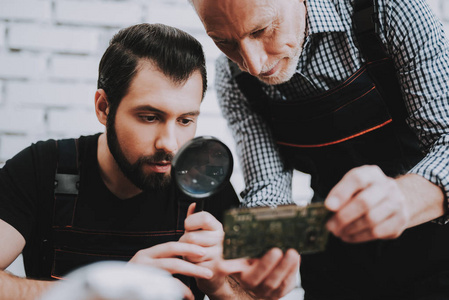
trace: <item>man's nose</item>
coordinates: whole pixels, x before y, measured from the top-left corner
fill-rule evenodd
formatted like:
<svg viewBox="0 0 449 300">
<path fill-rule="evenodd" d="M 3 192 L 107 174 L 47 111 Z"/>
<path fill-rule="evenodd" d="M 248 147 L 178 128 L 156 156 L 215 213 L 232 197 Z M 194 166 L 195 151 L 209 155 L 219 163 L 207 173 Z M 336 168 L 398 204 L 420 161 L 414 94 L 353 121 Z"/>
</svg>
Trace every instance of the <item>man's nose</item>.
<svg viewBox="0 0 449 300">
<path fill-rule="evenodd" d="M 176 131 L 175 126 L 168 125 L 161 128 L 161 129 L 155 144 L 156 149 L 160 150 L 164 150 L 166 152 L 173 153 L 177 151 L 178 145 L 176 135 Z"/>
<path fill-rule="evenodd" d="M 264 49 L 262 42 L 255 39 L 246 38 L 241 41 L 240 46 L 240 53 L 242 60 L 243 66 L 247 72 L 254 76 L 260 75 L 267 60 L 267 56 Z"/>
</svg>

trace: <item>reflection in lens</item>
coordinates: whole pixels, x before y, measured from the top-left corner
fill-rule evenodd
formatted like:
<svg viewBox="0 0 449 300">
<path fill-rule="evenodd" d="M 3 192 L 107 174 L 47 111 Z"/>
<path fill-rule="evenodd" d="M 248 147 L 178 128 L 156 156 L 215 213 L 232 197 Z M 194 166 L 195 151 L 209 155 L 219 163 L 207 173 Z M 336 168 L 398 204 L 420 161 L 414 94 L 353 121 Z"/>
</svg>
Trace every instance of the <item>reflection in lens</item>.
<svg viewBox="0 0 449 300">
<path fill-rule="evenodd" d="M 223 184 L 228 181 L 233 167 L 233 162 L 231 153 L 228 147 L 217 139 L 212 137 L 198 137 L 187 144 L 180 150 L 173 161 L 173 166 L 175 170 L 175 179 L 182 190 L 189 195 L 196 198 L 201 198 L 209 196 L 213 194 L 220 189 Z"/>
</svg>

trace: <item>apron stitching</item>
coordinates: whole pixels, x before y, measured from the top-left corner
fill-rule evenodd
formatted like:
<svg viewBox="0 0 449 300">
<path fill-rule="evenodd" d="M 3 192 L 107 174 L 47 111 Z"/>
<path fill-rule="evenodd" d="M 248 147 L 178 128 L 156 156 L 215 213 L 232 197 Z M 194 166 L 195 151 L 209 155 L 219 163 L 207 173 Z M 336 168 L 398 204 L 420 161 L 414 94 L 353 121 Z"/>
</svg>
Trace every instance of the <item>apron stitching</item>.
<svg viewBox="0 0 449 300">
<path fill-rule="evenodd" d="M 279 141 L 276 142 L 277 144 L 287 146 L 299 148 L 314 148 L 327 146 L 337 144 L 345 141 L 362 135 L 375 130 L 384 126 L 392 122 L 392 121 L 391 117 L 390 119 L 381 124 L 378 125 L 365 130 L 356 134 L 344 138 L 339 140 L 321 144 L 308 145 L 304 145 L 287 143 Z"/>
</svg>

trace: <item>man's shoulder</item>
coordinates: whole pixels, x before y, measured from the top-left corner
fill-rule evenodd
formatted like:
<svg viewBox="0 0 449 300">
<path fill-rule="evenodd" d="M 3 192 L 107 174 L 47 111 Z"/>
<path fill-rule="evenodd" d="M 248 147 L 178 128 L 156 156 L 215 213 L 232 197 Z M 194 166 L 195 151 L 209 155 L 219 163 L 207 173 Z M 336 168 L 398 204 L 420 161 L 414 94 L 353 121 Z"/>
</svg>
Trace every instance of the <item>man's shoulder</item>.
<svg viewBox="0 0 449 300">
<path fill-rule="evenodd" d="M 223 68 L 227 68 L 227 65 L 229 60 L 225 55 L 221 53 L 217 59 L 216 60 L 216 64 L 217 68 L 219 67 Z"/>
<path fill-rule="evenodd" d="M 47 140 L 42 140 L 31 144 L 19 152 L 14 156 L 6 162 L 6 165 L 13 163 L 16 161 L 22 162 L 26 162 L 30 160 L 34 161 L 42 157 L 50 157 L 54 155 L 56 148 L 56 139 L 49 139 Z"/>
<path fill-rule="evenodd" d="M 220 79 L 220 77 L 226 76 L 224 77 L 229 77 L 229 65 L 228 61 L 230 60 L 223 54 L 220 54 L 218 58 L 216 59 L 215 63 L 216 79 Z"/>
<path fill-rule="evenodd" d="M 13 157 L 11 159 L 7 160 L 5 165 L 14 165 L 18 162 L 26 165 L 30 163 L 34 165 L 39 162 L 39 165 L 43 166 L 47 166 L 51 162 L 56 162 L 58 157 L 57 150 L 58 152 L 57 144 L 63 140 L 73 140 L 78 139 L 79 143 L 82 148 L 96 146 L 96 142 L 99 134 L 94 135 L 85 136 L 81 136 L 78 138 L 67 138 L 55 139 L 53 138 L 45 140 L 41 140 L 33 143 L 19 152 Z"/>
</svg>

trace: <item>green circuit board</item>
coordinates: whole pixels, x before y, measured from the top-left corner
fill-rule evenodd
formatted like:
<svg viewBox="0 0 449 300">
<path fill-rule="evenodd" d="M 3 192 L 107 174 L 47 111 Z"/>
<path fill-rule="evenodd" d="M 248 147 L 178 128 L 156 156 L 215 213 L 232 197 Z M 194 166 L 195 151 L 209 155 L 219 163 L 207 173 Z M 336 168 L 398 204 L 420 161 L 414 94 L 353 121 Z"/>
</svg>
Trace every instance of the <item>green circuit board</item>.
<svg viewBox="0 0 449 300">
<path fill-rule="evenodd" d="M 325 250 L 325 248 L 328 236 L 328 232 L 325 228 L 325 224 L 331 214 L 321 203 L 305 206 L 287 205 L 274 208 L 267 207 L 247 208 L 240 208 L 228 210 L 225 214 L 224 221 L 224 229 L 225 233 L 224 246 L 224 259 L 230 259 L 244 257 L 261 257 L 265 252 L 274 247 L 278 247 L 284 251 L 290 248 L 296 249 L 300 254 L 313 253 Z"/>
</svg>

